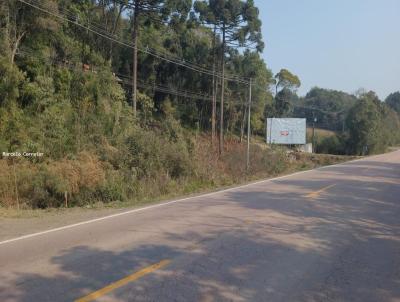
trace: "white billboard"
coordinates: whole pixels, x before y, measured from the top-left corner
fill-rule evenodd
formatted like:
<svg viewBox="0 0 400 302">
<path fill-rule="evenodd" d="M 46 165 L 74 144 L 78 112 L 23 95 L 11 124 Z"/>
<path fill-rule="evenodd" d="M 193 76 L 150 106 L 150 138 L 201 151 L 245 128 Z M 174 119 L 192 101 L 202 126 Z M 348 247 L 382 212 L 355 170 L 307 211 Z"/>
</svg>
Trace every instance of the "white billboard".
<svg viewBox="0 0 400 302">
<path fill-rule="evenodd" d="M 272 144 L 297 145 L 302 145 L 306 144 L 306 118 L 267 118 L 267 143 Z"/>
</svg>

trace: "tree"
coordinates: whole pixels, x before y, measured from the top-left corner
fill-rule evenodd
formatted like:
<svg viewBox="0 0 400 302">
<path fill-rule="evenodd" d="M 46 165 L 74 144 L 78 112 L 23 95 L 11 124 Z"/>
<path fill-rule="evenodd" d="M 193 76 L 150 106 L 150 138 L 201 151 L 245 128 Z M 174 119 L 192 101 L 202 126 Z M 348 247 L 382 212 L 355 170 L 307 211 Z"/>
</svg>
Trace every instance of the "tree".
<svg viewBox="0 0 400 302">
<path fill-rule="evenodd" d="M 247 50 L 242 53 L 232 51 L 229 57 L 228 67 L 230 67 L 232 73 L 236 74 L 244 78 L 252 78 L 253 83 L 252 88 L 251 124 L 252 131 L 261 134 L 264 130 L 265 121 L 264 112 L 267 101 L 271 99 L 272 95 L 270 90 L 270 86 L 273 81 L 273 75 L 263 60 L 258 52 Z M 228 90 L 232 92 L 233 99 L 241 102 L 235 105 L 235 109 L 237 110 L 237 120 L 231 121 L 231 124 L 237 124 L 236 129 L 240 128 L 241 139 L 243 139 L 245 123 L 247 116 L 248 102 L 249 86 L 232 81 L 228 85 Z"/>
<path fill-rule="evenodd" d="M 301 84 L 300 80 L 297 75 L 296 75 L 292 73 L 286 69 L 281 69 L 275 76 L 276 83 L 275 88 L 276 95 L 278 93 L 278 89 L 280 88 L 284 89 L 295 90 L 301 86 Z"/>
<path fill-rule="evenodd" d="M 385 100 L 385 103 L 391 108 L 399 114 L 400 114 L 400 92 L 393 92 L 395 93 L 391 93 Z"/>
<path fill-rule="evenodd" d="M 132 24 L 133 27 L 132 32 L 132 38 L 134 49 L 133 48 L 132 71 L 132 104 L 133 108 L 134 116 L 136 116 L 137 92 L 137 66 L 138 60 L 137 56 L 138 52 L 138 46 L 139 24 L 139 17 L 141 14 L 148 13 L 157 14 L 161 9 L 164 1 L 156 0 L 133 0 L 131 7 L 133 9 Z"/>
<path fill-rule="evenodd" d="M 106 31 L 110 33 L 111 35 L 115 36 L 118 30 L 121 26 L 121 22 L 123 14 L 128 8 L 128 0 L 97 0 L 97 7 L 100 9 L 95 11 L 101 11 L 99 21 L 103 21 Z M 113 53 L 114 49 L 114 45 L 113 41 L 109 41 L 109 44 L 107 52 L 105 56 L 112 66 Z"/>
<path fill-rule="evenodd" d="M 26 5 L 25 4 L 15 0 L 5 0 L 0 7 L 0 14 L 3 20 L 1 25 L 5 28 L 5 40 L 9 42 L 7 46 L 9 50 L 10 60 L 14 64 L 15 57 L 22 42 L 27 36 L 38 33 L 43 34 L 46 32 L 55 32 L 58 28 L 58 24 L 53 18 L 34 8 Z M 41 0 L 41 5 L 45 7 L 50 7 L 53 11 L 57 11 L 57 3 L 52 0 Z"/>
<path fill-rule="evenodd" d="M 220 130 L 219 153 L 223 154 L 224 112 L 225 80 L 225 56 L 229 46 L 234 46 L 247 48 L 254 47 L 257 51 L 261 52 L 264 46 L 262 41 L 261 26 L 261 22 L 259 19 L 259 11 L 252 0 L 240 1 L 242 0 L 210 0 L 208 1 L 200 0 L 195 2 L 195 9 L 202 19 L 212 21 L 216 26 L 221 36 L 221 79 L 220 120 Z"/>
<path fill-rule="evenodd" d="M 353 95 L 340 91 L 321 88 L 317 87 L 313 87 L 306 95 L 305 97 L 299 99 L 294 107 L 293 116 L 296 117 L 305 117 L 311 121 L 315 117 L 317 118 L 317 122 L 316 126 L 318 127 L 335 131 L 345 131 L 345 119 L 350 109 L 354 106 L 357 101 L 357 97 Z"/>
<path fill-rule="evenodd" d="M 204 12 L 208 11 L 206 2 L 200 1 L 196 1 L 194 4 L 194 9 L 196 12 L 200 12 L 199 18 L 202 23 L 208 25 L 212 27 L 212 45 L 213 63 L 212 72 L 213 70 L 212 83 L 212 104 L 211 123 L 212 143 L 214 143 L 216 136 L 216 103 L 217 99 L 218 83 L 216 75 L 217 62 L 217 58 L 216 58 L 218 50 L 217 49 L 217 23 L 215 17 L 211 12 L 207 13 Z"/>
<path fill-rule="evenodd" d="M 275 97 L 275 114 L 277 117 L 281 117 L 287 115 L 292 109 L 292 104 L 296 103 L 296 101 L 298 97 L 295 92 L 287 88 L 284 88 L 277 93 Z"/>
<path fill-rule="evenodd" d="M 25 79 L 24 74 L 20 71 L 18 69 L 15 65 L 10 63 L 5 57 L 0 57 L 0 106 L 7 105 L 13 102 L 15 102 L 20 95 L 20 87 Z"/>
<path fill-rule="evenodd" d="M 286 69 L 281 69 L 275 76 L 275 101 L 274 108 L 272 108 L 273 113 L 278 116 L 282 116 L 286 114 L 290 111 L 291 107 L 291 103 L 298 98 L 295 92 L 297 88 L 299 88 L 301 84 L 300 80 L 297 76 Z M 279 87 L 282 90 L 278 91 Z"/>
<path fill-rule="evenodd" d="M 140 17 L 145 16 L 158 20 L 173 18 L 181 14 L 181 18 L 185 18 L 185 12 L 187 15 L 188 9 L 188 0 L 183 1 L 171 0 L 131 0 L 128 5 L 132 11 L 132 39 L 133 43 L 132 72 L 132 103 L 134 114 L 136 117 L 137 91 L 137 82 L 138 60 L 138 39 L 140 31 Z"/>
<path fill-rule="evenodd" d="M 391 146 L 397 146 L 400 142 L 400 117 L 398 113 L 389 106 L 385 104 L 384 103 L 382 110 L 382 132 L 381 136 L 385 138 L 385 141 L 386 145 Z"/>
<path fill-rule="evenodd" d="M 380 106 L 380 101 L 374 92 L 368 92 L 360 97 L 355 106 L 351 109 L 347 118 L 347 127 L 349 131 L 348 146 L 348 150 L 352 154 L 362 155 L 367 154 L 372 154 L 383 151 L 386 146 L 385 138 L 382 134 L 383 127 L 382 126 L 382 112 Z"/>
</svg>

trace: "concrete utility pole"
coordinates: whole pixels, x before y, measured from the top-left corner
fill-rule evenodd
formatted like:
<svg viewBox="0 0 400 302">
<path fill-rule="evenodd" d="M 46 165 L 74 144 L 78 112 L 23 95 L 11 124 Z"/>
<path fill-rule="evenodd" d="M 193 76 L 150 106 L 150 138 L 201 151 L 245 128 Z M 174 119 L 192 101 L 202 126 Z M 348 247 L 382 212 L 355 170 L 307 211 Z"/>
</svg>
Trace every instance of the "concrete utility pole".
<svg viewBox="0 0 400 302">
<path fill-rule="evenodd" d="M 249 86 L 249 93 L 248 112 L 248 116 L 247 135 L 247 157 L 246 166 L 248 172 L 250 169 L 250 142 L 251 128 L 250 130 L 251 124 L 251 112 L 252 94 L 252 80 L 250 77 Z"/>
</svg>

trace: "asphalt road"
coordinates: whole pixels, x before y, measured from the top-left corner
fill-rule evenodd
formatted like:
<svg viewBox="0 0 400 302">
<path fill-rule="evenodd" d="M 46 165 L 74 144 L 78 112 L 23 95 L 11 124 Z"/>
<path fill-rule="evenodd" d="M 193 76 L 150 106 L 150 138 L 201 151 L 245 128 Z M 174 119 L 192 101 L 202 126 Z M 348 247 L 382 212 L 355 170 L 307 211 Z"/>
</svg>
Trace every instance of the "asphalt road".
<svg viewBox="0 0 400 302">
<path fill-rule="evenodd" d="M 183 200 L 107 218 L 12 241 L 0 243 L 0 302 L 23 301 L 110 301 L 322 301 L 400 301 L 400 151 L 392 153 L 267 181 L 203 196 Z"/>
</svg>

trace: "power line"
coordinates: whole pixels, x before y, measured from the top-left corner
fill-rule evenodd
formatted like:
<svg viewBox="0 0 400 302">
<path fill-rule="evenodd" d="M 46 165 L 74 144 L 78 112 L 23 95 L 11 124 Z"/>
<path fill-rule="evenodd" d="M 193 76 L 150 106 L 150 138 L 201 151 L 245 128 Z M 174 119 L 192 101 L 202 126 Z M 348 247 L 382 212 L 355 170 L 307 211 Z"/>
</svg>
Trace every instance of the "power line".
<svg viewBox="0 0 400 302">
<path fill-rule="evenodd" d="M 210 96 L 206 94 L 194 93 L 189 91 L 183 90 L 179 90 L 173 89 L 169 87 L 163 86 L 159 84 L 153 83 L 146 83 L 142 81 L 139 81 L 138 86 L 142 88 L 152 89 L 153 90 L 166 93 L 173 94 L 173 95 L 185 97 L 210 101 L 212 100 L 211 96 Z M 115 74 L 119 77 L 121 77 L 128 81 L 123 81 L 124 85 L 132 86 L 131 79 L 131 78 L 127 76 L 123 76 L 119 74 Z"/>
<path fill-rule="evenodd" d="M 335 115 L 340 114 L 346 112 L 346 109 L 334 112 L 330 111 L 328 111 L 321 109 L 313 107 L 304 106 L 294 105 L 293 108 L 299 108 L 304 109 L 313 110 L 321 112 L 325 114 L 331 114 Z"/>
<path fill-rule="evenodd" d="M 180 90 L 172 89 L 169 87 L 154 83 L 147 83 L 139 80 L 140 84 L 144 87 L 141 88 L 150 88 L 157 87 L 158 91 L 166 92 L 180 96 L 186 96 L 192 98 L 197 98 L 207 100 L 211 100 L 211 96 L 205 94 L 184 90 Z M 28 57 L 37 60 L 41 60 L 50 63 L 54 63 L 59 66 L 63 67 L 67 67 L 72 70 L 82 70 L 82 68 L 77 66 L 82 64 L 78 62 L 66 62 L 58 60 L 53 59 L 39 58 L 37 56 L 32 49 L 21 49 L 17 51 L 17 55 L 24 57 Z M 113 74 L 119 78 L 122 78 L 129 81 L 128 82 L 124 81 L 123 84 L 130 86 L 133 84 L 131 82 L 132 78 L 128 75 L 117 73 Z M 96 71 L 95 67 L 94 70 L 92 65 L 92 71 Z"/>
<path fill-rule="evenodd" d="M 76 20 L 71 20 L 62 15 L 56 13 L 44 8 L 24 0 L 17 0 L 23 3 L 55 17 L 76 25 L 102 37 L 112 41 L 123 46 L 133 49 L 137 46 L 123 41 L 118 40 L 115 36 L 110 33 L 102 33 L 94 29 L 84 25 L 80 23 Z M 218 73 L 211 71 L 204 67 L 199 67 L 193 64 L 181 59 L 181 62 L 175 61 L 148 49 L 145 49 L 137 47 L 138 51 L 142 52 L 157 58 L 164 61 L 190 69 L 194 71 L 212 76 L 218 77 L 222 79 L 222 75 Z M 240 83 L 249 84 L 249 82 L 245 80 L 239 78 L 233 77 L 224 77 L 224 80 L 236 82 Z"/>
<path fill-rule="evenodd" d="M 194 92 L 182 90 L 179 91 L 186 93 L 195 94 L 201 96 L 212 97 L 206 94 Z M 128 80 L 132 80 L 132 79 L 129 75 L 125 75 L 118 73 L 114 73 L 119 77 L 120 77 L 124 78 Z M 164 85 L 163 87 L 169 89 L 171 88 L 169 87 Z M 137 80 L 142 83 L 147 83 L 141 80 Z M 155 85 L 156 85 L 156 83 L 149 83 Z M 160 87 L 163 85 L 158 84 L 157 83 Z"/>
<path fill-rule="evenodd" d="M 212 97 L 208 95 L 195 92 L 191 92 L 186 90 L 181 90 L 173 89 L 169 87 L 154 83 L 146 83 L 139 80 L 138 87 L 177 96 L 205 101 L 212 101 Z M 23 57 L 28 57 L 37 60 L 41 60 L 46 62 L 55 64 L 61 67 L 67 68 L 70 70 L 75 70 L 82 71 L 82 67 L 79 67 L 80 63 L 76 62 L 68 62 L 68 63 L 58 60 L 53 59 L 39 58 L 35 55 L 33 51 L 28 49 L 19 50 L 16 55 Z M 117 73 L 113 73 L 119 78 L 124 78 L 120 79 L 124 85 L 132 87 L 131 79 L 132 80 L 130 76 Z M 231 102 L 233 101 L 227 103 L 227 105 L 232 105 L 248 106 L 248 103 L 244 102 Z M 252 107 L 256 107 L 256 104 L 253 104 Z M 95 68 L 93 72 L 96 72 Z"/>
<path fill-rule="evenodd" d="M 173 89 L 154 83 L 145 83 L 141 81 L 137 84 L 140 88 L 151 89 L 155 91 L 162 92 L 173 95 L 194 99 L 204 100 L 206 101 L 210 101 L 213 99 L 209 95 L 197 93 L 189 92 L 191 91 Z M 71 70 L 81 70 L 83 69 L 77 66 L 80 64 L 75 62 L 71 63 L 67 63 L 57 60 L 40 59 L 36 56 L 33 55 L 33 51 L 25 49 L 23 50 L 18 50 L 17 55 L 19 56 L 32 58 L 37 60 L 41 60 L 49 63 L 53 63 L 61 67 L 65 67 Z M 117 76 L 126 80 L 130 80 L 132 79 L 128 76 L 120 74 L 114 74 Z M 132 86 L 131 81 L 125 81 L 121 79 L 123 84 L 128 86 Z"/>
</svg>

